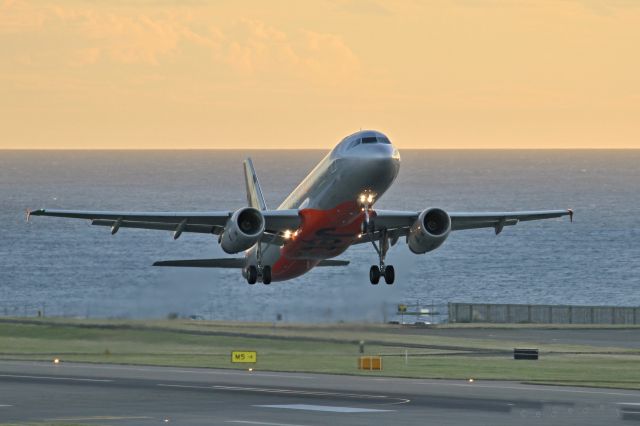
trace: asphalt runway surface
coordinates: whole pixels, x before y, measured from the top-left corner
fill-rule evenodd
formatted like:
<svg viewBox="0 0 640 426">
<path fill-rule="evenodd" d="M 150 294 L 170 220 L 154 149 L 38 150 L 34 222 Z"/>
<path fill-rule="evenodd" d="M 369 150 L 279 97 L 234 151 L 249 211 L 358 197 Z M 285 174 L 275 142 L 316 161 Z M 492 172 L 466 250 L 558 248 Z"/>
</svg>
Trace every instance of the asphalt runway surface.
<svg viewBox="0 0 640 426">
<path fill-rule="evenodd" d="M 585 425 L 640 424 L 640 419 L 624 413 L 640 405 L 640 391 L 527 385 L 514 382 L 480 381 L 475 382 L 290 373 L 162 367 L 122 366 L 118 365 L 0 361 L 0 423 L 55 421 L 102 425 L 143 425 L 166 424 L 189 425 L 257 425 L 274 426 L 343 424 L 348 425 L 483 425 L 576 424 Z"/>
</svg>

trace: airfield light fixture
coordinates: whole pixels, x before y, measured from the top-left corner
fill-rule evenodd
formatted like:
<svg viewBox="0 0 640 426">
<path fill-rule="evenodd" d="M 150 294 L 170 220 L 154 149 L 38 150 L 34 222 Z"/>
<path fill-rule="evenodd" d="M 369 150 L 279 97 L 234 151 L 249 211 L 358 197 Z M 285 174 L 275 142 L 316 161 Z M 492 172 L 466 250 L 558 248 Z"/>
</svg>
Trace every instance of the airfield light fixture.
<svg viewBox="0 0 640 426">
<path fill-rule="evenodd" d="M 60 359 L 58 358 L 54 358 L 53 360 L 53 364 L 57 365 L 58 364 L 60 363 Z"/>
</svg>

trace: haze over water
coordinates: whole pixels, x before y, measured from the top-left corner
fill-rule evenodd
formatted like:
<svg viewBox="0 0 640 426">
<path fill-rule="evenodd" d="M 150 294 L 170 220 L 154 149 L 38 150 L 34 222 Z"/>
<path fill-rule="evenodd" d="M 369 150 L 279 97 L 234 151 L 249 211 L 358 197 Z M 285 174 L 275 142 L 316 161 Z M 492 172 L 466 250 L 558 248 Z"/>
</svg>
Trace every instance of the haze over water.
<svg viewBox="0 0 640 426">
<path fill-rule="evenodd" d="M 574 224 L 567 219 L 525 223 L 506 228 L 497 238 L 492 229 L 454 232 L 440 249 L 425 255 L 412 255 L 402 240 L 390 251 L 387 262 L 396 265 L 396 285 L 369 285 L 368 268 L 377 258 L 371 245 L 354 246 L 338 258 L 353 262 L 346 268 L 317 268 L 300 278 L 280 284 L 248 286 L 238 270 L 151 268 L 155 260 L 224 257 L 213 235 L 185 234 L 175 242 L 168 231 L 122 229 L 112 237 L 108 228 L 88 226 L 88 221 L 54 218 L 33 218 L 30 224 L 24 223 L 24 209 L 41 207 L 98 210 L 234 210 L 247 204 L 241 162 L 246 155 L 252 155 L 269 206 L 275 208 L 326 153 L 315 151 L 0 151 L 0 314 L 19 314 L 44 305 L 48 315 L 162 317 L 171 312 L 217 319 L 273 320 L 278 312 L 288 321 L 382 320 L 383 307 L 418 300 L 423 303 L 470 302 L 580 304 L 640 306 L 640 168 L 640 151 L 402 151 L 401 173 L 393 186 L 377 203 L 376 208 L 419 210 L 430 206 L 452 211 L 480 211 L 573 208 L 576 212 Z"/>
</svg>

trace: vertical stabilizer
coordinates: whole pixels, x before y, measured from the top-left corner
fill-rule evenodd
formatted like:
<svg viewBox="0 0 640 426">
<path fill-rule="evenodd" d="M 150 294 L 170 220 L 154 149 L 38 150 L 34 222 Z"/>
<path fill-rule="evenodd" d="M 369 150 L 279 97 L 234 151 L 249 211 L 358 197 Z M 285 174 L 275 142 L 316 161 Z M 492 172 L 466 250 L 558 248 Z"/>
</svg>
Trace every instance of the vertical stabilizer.
<svg viewBox="0 0 640 426">
<path fill-rule="evenodd" d="M 243 163 L 244 168 L 246 188 L 248 205 L 260 210 L 267 210 L 267 208 L 258 178 L 257 176 L 251 159 L 247 158 Z"/>
</svg>

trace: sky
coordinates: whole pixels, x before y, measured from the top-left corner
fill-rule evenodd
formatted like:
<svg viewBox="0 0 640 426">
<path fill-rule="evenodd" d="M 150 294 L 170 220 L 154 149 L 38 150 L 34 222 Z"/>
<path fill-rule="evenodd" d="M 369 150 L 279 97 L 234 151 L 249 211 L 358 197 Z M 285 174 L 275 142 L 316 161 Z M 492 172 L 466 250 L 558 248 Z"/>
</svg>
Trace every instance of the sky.
<svg viewBox="0 0 640 426">
<path fill-rule="evenodd" d="M 330 148 L 345 136 L 363 128 L 385 132 L 399 148 L 449 149 L 468 148 L 640 148 L 640 0 L 401 0 L 231 1 L 170 0 L 48 1 L 0 0 L 0 149 L 125 149 Z"/>
</svg>

